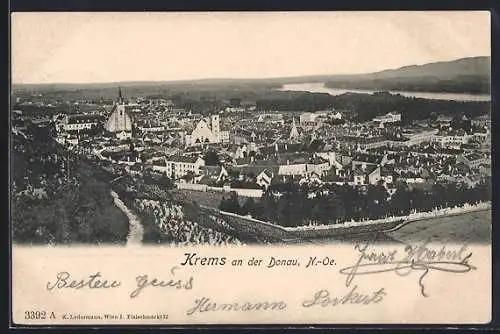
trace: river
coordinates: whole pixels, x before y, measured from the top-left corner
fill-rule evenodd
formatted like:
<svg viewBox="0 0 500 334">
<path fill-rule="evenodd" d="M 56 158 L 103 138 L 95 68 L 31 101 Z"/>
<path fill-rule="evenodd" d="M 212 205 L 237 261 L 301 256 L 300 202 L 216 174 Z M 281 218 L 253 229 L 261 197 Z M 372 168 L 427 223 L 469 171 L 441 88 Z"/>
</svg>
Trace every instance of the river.
<svg viewBox="0 0 500 334">
<path fill-rule="evenodd" d="M 490 101 L 492 96 L 484 94 L 451 93 L 439 92 L 421 92 L 399 91 L 388 91 L 392 94 L 399 94 L 406 97 L 413 97 L 426 99 L 439 100 L 466 101 Z M 284 91 L 305 91 L 315 93 L 327 93 L 334 96 L 341 95 L 347 93 L 351 93 L 372 94 L 376 92 L 372 90 L 352 89 L 341 89 L 325 87 L 325 83 L 321 82 L 313 82 L 311 83 L 289 84 L 285 84 L 282 88 L 277 90 Z"/>
</svg>

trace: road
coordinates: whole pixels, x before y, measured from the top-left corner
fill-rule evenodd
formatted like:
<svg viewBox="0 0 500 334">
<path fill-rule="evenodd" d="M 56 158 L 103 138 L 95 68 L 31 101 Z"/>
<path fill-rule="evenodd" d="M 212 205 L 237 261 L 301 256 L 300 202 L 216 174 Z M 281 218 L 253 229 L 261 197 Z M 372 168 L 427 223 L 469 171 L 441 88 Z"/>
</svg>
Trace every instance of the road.
<svg viewBox="0 0 500 334">
<path fill-rule="evenodd" d="M 144 230 L 139 218 L 131 212 L 127 206 L 123 202 L 119 197 L 117 193 L 111 190 L 111 195 L 114 199 L 115 205 L 128 217 L 129 221 L 129 233 L 127 237 L 127 246 L 133 246 L 140 245 L 142 242 Z"/>
</svg>

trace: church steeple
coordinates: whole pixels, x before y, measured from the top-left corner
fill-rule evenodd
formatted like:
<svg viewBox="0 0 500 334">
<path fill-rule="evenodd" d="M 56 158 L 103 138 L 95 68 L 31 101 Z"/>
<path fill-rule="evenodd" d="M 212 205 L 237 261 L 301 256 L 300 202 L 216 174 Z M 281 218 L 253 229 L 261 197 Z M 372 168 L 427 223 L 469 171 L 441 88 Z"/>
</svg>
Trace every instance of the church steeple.
<svg viewBox="0 0 500 334">
<path fill-rule="evenodd" d="M 297 140 L 299 137 L 298 129 L 297 129 L 295 121 L 295 119 L 293 116 L 292 125 L 292 126 L 289 137 L 290 140 Z"/>
<path fill-rule="evenodd" d="M 123 98 L 122 94 L 121 87 L 118 87 L 118 101 L 119 103 L 123 103 Z"/>
</svg>

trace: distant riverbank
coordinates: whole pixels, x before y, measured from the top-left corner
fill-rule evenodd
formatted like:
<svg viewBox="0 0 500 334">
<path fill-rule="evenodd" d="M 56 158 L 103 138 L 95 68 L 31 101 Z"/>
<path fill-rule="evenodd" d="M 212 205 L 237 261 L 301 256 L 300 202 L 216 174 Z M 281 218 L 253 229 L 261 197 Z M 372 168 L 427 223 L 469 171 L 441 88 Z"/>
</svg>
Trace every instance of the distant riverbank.
<svg viewBox="0 0 500 334">
<path fill-rule="evenodd" d="M 479 94 L 455 93 L 420 92 L 400 91 L 388 91 L 392 94 L 399 94 L 406 97 L 411 97 L 435 100 L 465 101 L 491 101 L 491 95 Z M 373 90 L 351 89 L 344 89 L 330 88 L 326 87 L 324 82 L 313 82 L 311 83 L 290 84 L 286 84 L 281 88 L 277 90 L 282 91 L 302 91 L 314 93 L 327 93 L 333 96 L 341 95 L 347 93 L 372 94 L 378 92 Z"/>
</svg>

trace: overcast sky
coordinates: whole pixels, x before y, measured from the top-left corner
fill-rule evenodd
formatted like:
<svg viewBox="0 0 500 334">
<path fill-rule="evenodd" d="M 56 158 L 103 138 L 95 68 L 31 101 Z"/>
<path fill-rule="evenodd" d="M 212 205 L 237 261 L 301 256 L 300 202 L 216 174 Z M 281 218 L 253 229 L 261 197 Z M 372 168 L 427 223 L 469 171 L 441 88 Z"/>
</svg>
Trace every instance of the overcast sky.
<svg viewBox="0 0 500 334">
<path fill-rule="evenodd" d="M 310 12 L 262 13 L 14 13 L 12 17 L 12 82 L 17 83 L 88 83 L 126 81 L 154 81 L 205 78 L 254 78 L 327 74 L 364 73 L 410 65 L 475 56 L 490 56 L 490 12 Z"/>
</svg>

